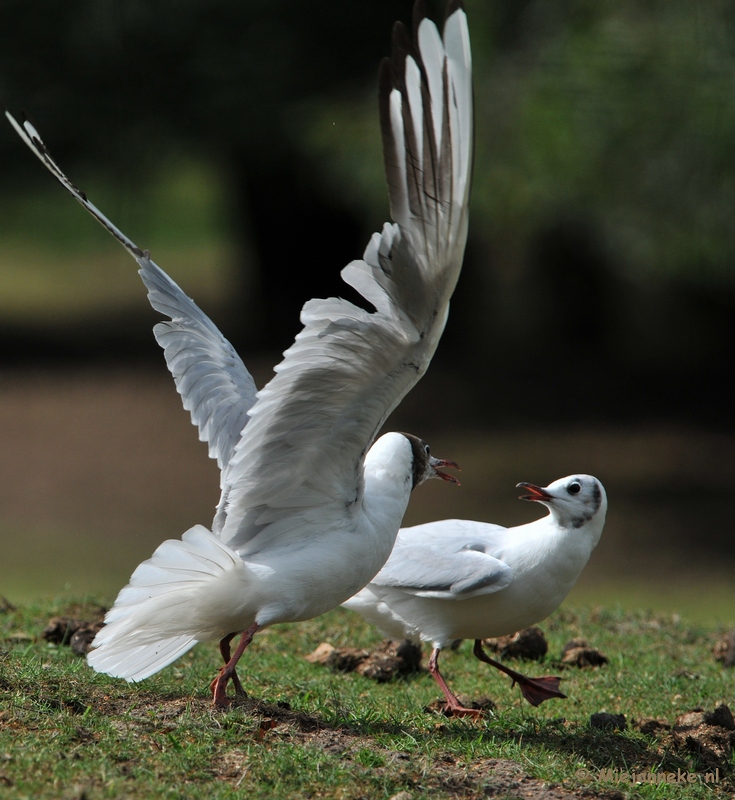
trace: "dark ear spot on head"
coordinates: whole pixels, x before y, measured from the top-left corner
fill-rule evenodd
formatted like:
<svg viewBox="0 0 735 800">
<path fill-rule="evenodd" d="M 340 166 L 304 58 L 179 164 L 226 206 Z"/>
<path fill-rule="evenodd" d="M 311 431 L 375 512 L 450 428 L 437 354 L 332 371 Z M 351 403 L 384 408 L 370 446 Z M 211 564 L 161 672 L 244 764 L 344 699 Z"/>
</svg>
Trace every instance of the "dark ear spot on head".
<svg viewBox="0 0 735 800">
<path fill-rule="evenodd" d="M 413 458 L 412 471 L 412 488 L 415 488 L 424 479 L 429 461 L 430 457 L 426 443 L 419 438 L 411 434 L 402 434 L 406 437 L 411 445 Z"/>
<path fill-rule="evenodd" d="M 572 524 L 575 529 L 581 527 L 587 522 L 595 516 L 600 508 L 602 500 L 602 493 L 598 481 L 593 481 L 591 491 L 591 499 L 589 502 L 585 501 L 585 506 L 590 507 L 588 512 L 572 520 Z"/>
<path fill-rule="evenodd" d="M 594 508 L 595 514 L 600 507 L 602 498 L 600 487 L 598 483 L 594 482 L 592 491 L 592 495 L 594 504 Z"/>
</svg>

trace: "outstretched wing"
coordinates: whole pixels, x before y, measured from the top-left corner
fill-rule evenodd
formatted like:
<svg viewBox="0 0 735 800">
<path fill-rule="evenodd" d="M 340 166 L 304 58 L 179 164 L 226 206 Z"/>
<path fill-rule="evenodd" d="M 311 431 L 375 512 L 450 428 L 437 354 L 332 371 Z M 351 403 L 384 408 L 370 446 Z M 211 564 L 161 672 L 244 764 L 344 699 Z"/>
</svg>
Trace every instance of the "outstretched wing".
<svg viewBox="0 0 735 800">
<path fill-rule="evenodd" d="M 118 229 L 66 176 L 52 158 L 35 128 L 27 120 L 21 127 L 7 111 L 6 116 L 26 144 L 73 197 L 119 241 L 140 265 L 139 273 L 148 290 L 148 298 L 154 309 L 169 317 L 170 321 L 157 324 L 154 328 L 156 339 L 161 346 L 186 410 L 190 412 L 193 423 L 198 426 L 200 440 L 208 442 L 210 457 L 216 459 L 221 470 L 229 462 L 247 419 L 247 412 L 254 403 L 257 391 L 253 379 L 234 349 L 208 317 L 150 257 Z"/>
<path fill-rule="evenodd" d="M 312 300 L 306 303 L 300 317 L 304 326 L 250 412 L 251 419 L 238 445 L 228 473 L 230 488 L 222 537 L 234 548 L 249 555 L 310 519 L 310 510 L 332 504 L 336 514 L 359 506 L 363 457 L 387 416 L 426 371 L 446 322 L 449 300 L 459 275 L 466 238 L 472 152 L 472 108 L 471 61 L 466 16 L 459 2 L 451 3 L 442 35 L 427 17 L 414 20 L 414 45 L 400 23 L 395 26 L 392 57 L 381 66 L 380 95 L 381 127 L 393 222 L 372 236 L 362 260 L 350 263 L 342 272 L 342 277 L 376 308 L 371 314 L 342 299 Z"/>
<path fill-rule="evenodd" d="M 425 372 L 443 331 L 451 295 L 459 274 L 465 246 L 472 157 L 472 91 L 470 47 L 466 16 L 459 0 L 451 0 L 442 35 L 416 4 L 413 42 L 400 24 L 395 26 L 392 57 L 381 66 L 380 95 L 381 125 L 393 223 L 372 236 L 362 260 L 350 263 L 341 276 L 376 308 L 371 314 L 341 299 L 307 301 L 300 317 L 305 326 L 251 409 L 253 381 L 216 328 L 155 264 L 73 186 L 50 157 L 35 129 L 27 123 L 23 128 L 10 118 L 16 130 L 56 178 L 135 258 L 162 313 L 176 313 L 157 333 L 193 419 L 223 468 L 223 493 L 214 527 L 232 547 L 249 553 L 276 537 L 320 529 L 330 504 L 338 515 L 360 505 L 364 455 L 390 412 Z M 240 422 L 251 416 L 241 436 Z M 319 525 L 311 512 L 320 508 Z"/>
</svg>

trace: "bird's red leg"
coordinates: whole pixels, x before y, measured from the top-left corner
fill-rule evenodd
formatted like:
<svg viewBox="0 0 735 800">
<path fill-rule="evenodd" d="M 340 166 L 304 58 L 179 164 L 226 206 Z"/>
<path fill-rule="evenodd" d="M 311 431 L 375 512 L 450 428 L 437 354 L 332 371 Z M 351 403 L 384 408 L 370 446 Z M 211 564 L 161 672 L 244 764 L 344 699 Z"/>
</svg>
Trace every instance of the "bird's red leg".
<svg viewBox="0 0 735 800">
<path fill-rule="evenodd" d="M 449 714 L 453 716 L 469 716 L 476 718 L 480 716 L 482 712 L 477 709 L 471 709 L 464 707 L 450 689 L 440 673 L 438 666 L 438 659 L 441 649 L 439 648 L 434 648 L 428 663 L 429 672 L 436 681 L 441 689 L 447 701 L 446 709 Z"/>
<path fill-rule="evenodd" d="M 230 651 L 230 643 L 236 634 L 232 633 L 225 637 L 220 642 L 220 650 L 224 663 L 227 664 L 230 660 L 231 656 Z M 247 697 L 247 694 L 234 668 L 232 674 L 232 681 L 235 688 L 236 695 L 242 697 Z"/>
<path fill-rule="evenodd" d="M 235 684 L 235 667 L 241 656 L 252 640 L 260 626 L 256 622 L 243 632 L 234 654 L 220 670 L 219 674 L 212 682 L 210 686 L 213 696 L 214 706 L 225 707 L 229 704 L 226 694 L 227 683 L 232 678 L 236 688 L 239 680 Z M 234 635 L 223 638 L 219 645 L 223 657 L 230 652 L 230 642 Z"/>
<path fill-rule="evenodd" d="M 564 698 L 568 697 L 559 690 L 560 677 L 554 676 L 544 676 L 536 678 L 530 678 L 516 671 L 489 657 L 483 649 L 481 640 L 476 639 L 473 654 L 480 660 L 500 670 L 512 678 L 514 684 L 518 684 L 523 696 L 531 705 L 536 706 L 545 701 L 554 698 Z"/>
</svg>

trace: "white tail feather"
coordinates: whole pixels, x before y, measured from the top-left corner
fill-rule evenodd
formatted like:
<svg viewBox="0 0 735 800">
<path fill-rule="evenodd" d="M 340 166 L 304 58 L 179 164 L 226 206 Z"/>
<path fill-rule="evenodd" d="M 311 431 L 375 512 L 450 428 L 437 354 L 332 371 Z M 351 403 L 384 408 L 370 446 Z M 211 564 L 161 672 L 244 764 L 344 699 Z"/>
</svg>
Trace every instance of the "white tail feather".
<svg viewBox="0 0 735 800">
<path fill-rule="evenodd" d="M 138 566 L 131 577 L 129 584 L 121 590 L 112 609 L 107 614 L 104 626 L 96 636 L 87 658 L 88 662 L 96 671 L 137 682 L 157 672 L 191 649 L 198 642 L 224 636 L 245 628 L 233 619 L 231 590 L 242 589 L 252 576 L 241 559 L 206 528 L 200 525 L 192 528 L 183 535 L 181 540 L 167 540 L 158 547 L 151 558 Z"/>
</svg>

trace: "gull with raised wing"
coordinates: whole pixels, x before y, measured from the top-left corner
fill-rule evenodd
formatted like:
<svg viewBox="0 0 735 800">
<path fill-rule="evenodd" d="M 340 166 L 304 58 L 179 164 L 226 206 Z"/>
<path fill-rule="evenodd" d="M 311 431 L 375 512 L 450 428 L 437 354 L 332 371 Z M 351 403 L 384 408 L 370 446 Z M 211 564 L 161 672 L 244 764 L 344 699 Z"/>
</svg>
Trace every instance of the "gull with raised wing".
<svg viewBox="0 0 735 800">
<path fill-rule="evenodd" d="M 590 475 L 573 475 L 541 487 L 526 482 L 517 485 L 529 492 L 520 499 L 542 503 L 549 508 L 549 515 L 530 523 L 511 528 L 470 520 L 443 520 L 401 529 L 389 560 L 375 578 L 360 592 L 342 605 L 359 613 L 389 637 L 431 642 L 433 648 L 428 668 L 445 695 L 447 711 L 458 716 L 476 716 L 481 712 L 463 707 L 439 672 L 438 661 L 441 650 L 456 640 L 475 639 L 474 655 L 506 673 L 518 684 L 525 699 L 535 706 L 548 699 L 566 697 L 559 690 L 560 677 L 550 676 L 530 678 L 486 656 L 481 639 L 511 634 L 542 621 L 558 608 L 576 582 L 600 538 L 604 525 L 607 506 L 606 493 L 600 481 Z"/>
<path fill-rule="evenodd" d="M 177 540 L 167 540 L 135 570 L 128 585 L 121 590 L 87 658 L 97 671 L 134 681 L 142 680 L 174 661 L 200 641 L 218 640 L 225 664 L 211 685 L 215 705 L 227 705 L 226 687 L 231 678 L 238 693 L 243 691 L 234 667 L 257 631 L 276 623 L 309 619 L 336 607 L 366 585 L 388 558 L 413 488 L 430 476 L 456 481 L 438 468 L 456 464 L 432 457 L 424 442 L 408 434 L 388 433 L 373 441 L 389 414 L 426 371 L 441 336 L 460 269 L 466 242 L 473 134 L 471 59 L 467 21 L 461 2 L 451 0 L 441 33 L 416 3 L 412 38 L 401 24 L 395 24 L 392 53 L 380 70 L 380 119 L 392 222 L 372 236 L 363 257 L 342 269 L 341 277 L 375 307 L 371 313 L 339 298 L 309 300 L 300 312 L 303 328 L 275 370 L 276 375 L 260 392 L 237 354 L 213 323 L 149 257 L 114 225 L 65 177 L 29 121 L 21 125 L 8 115 L 17 132 L 54 176 L 134 256 L 154 308 L 171 318 L 154 329 L 185 406 L 221 470 L 221 496 L 211 529 L 197 524 Z M 229 648 L 236 634 L 241 636 L 233 654 Z"/>
</svg>

